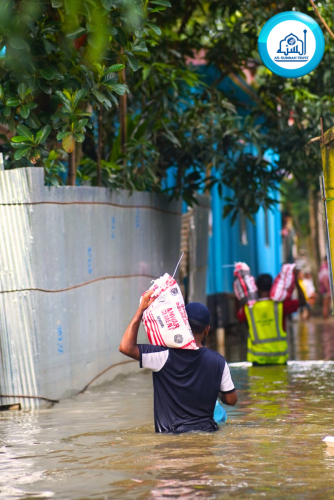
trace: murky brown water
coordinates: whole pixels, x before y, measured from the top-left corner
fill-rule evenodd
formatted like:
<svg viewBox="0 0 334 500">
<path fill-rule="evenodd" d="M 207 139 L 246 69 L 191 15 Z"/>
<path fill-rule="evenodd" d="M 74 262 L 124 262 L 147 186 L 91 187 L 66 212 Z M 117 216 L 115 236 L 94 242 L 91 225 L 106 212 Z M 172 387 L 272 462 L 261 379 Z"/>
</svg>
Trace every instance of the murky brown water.
<svg viewBox="0 0 334 500">
<path fill-rule="evenodd" d="M 25 498 L 80 500 L 87 499 L 176 499 L 181 500 L 204 499 L 292 499 L 309 500 L 334 499 L 334 458 L 320 440 L 328 434 L 334 434 L 334 406 L 333 361 L 319 362 L 297 361 L 281 367 L 249 367 L 242 364 L 232 366 L 232 374 L 239 391 L 239 404 L 233 408 L 227 408 L 228 420 L 219 432 L 212 434 L 158 435 L 154 433 L 151 374 L 141 372 L 137 375 L 117 380 L 110 384 L 92 389 L 84 395 L 62 402 L 51 409 L 31 412 L 3 412 L 0 416 L 0 499 Z M 316 325 L 313 331 L 302 331 L 295 339 L 298 355 L 306 358 L 311 354 L 329 352 L 330 347 L 312 347 L 313 340 L 318 345 L 317 335 L 327 338 L 333 350 L 334 323 L 329 323 L 327 334 Z"/>
</svg>

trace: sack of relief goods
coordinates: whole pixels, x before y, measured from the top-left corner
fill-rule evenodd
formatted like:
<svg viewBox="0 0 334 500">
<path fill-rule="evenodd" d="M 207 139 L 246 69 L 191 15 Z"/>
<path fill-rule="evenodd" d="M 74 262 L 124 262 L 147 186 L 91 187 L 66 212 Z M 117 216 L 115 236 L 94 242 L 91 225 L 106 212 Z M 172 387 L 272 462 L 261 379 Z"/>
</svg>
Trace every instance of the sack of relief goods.
<svg viewBox="0 0 334 500">
<path fill-rule="evenodd" d="M 279 274 L 275 279 L 270 292 L 270 298 L 275 301 L 280 302 L 290 299 L 294 289 L 295 285 L 295 278 L 294 271 L 296 264 L 284 264 Z"/>
<path fill-rule="evenodd" d="M 247 264 L 242 262 L 235 263 L 234 274 L 234 292 L 236 296 L 239 301 L 241 306 L 258 299 L 258 293 L 257 288 L 254 277 L 250 273 L 250 269 Z"/>
<path fill-rule="evenodd" d="M 154 345 L 165 346 L 172 348 L 193 349 L 198 349 L 189 324 L 183 298 L 179 287 L 175 279 L 168 274 L 166 272 L 163 276 L 155 280 L 149 290 L 155 289 L 153 296 L 157 297 L 143 313 L 142 321 L 150 343 Z"/>
</svg>

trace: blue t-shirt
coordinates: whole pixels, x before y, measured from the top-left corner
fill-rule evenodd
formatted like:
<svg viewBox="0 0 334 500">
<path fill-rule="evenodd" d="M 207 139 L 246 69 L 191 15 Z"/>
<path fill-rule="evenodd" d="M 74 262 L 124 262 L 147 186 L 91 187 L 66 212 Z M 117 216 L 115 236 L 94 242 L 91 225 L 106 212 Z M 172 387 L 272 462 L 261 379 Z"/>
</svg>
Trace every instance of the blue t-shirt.
<svg viewBox="0 0 334 500">
<path fill-rule="evenodd" d="M 219 429 L 213 418 L 214 410 L 219 391 L 226 393 L 235 391 L 229 368 L 223 356 L 216 352 L 204 347 L 197 350 L 175 349 L 146 344 L 139 344 L 140 356 L 140 367 L 152 370 L 153 374 L 154 396 L 154 416 L 156 432 L 166 432 L 179 433 L 193 431 L 202 431 L 211 432 Z"/>
</svg>

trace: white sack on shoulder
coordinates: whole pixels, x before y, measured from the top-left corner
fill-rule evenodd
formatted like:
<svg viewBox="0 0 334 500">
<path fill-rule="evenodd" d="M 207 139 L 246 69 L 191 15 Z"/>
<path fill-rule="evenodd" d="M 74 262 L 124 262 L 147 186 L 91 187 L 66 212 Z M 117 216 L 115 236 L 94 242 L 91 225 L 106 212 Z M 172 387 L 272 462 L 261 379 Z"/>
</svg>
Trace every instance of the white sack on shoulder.
<svg viewBox="0 0 334 500">
<path fill-rule="evenodd" d="M 172 348 L 193 349 L 198 349 L 189 324 L 181 291 L 175 279 L 168 274 L 166 272 L 163 276 L 155 280 L 149 290 L 155 289 L 153 296 L 157 297 L 155 301 L 144 311 L 142 321 L 150 343 L 154 345 L 165 346 Z"/>
<path fill-rule="evenodd" d="M 242 262 L 235 263 L 234 274 L 234 292 L 241 305 L 242 306 L 248 303 L 256 301 L 258 298 L 258 292 L 254 277 L 250 273 L 250 269 L 247 264 Z"/>
<path fill-rule="evenodd" d="M 294 270 L 296 266 L 295 264 L 284 264 L 279 274 L 275 279 L 270 292 L 270 298 L 275 301 L 280 302 L 290 299 L 294 289 L 295 285 L 295 279 Z"/>
</svg>

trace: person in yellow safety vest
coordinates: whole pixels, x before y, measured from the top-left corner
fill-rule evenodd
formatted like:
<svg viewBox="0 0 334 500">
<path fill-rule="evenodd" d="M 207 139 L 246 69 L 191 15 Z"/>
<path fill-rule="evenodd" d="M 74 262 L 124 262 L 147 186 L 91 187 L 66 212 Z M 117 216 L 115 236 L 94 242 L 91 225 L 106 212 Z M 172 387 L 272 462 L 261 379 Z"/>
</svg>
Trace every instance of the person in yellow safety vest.
<svg viewBox="0 0 334 500">
<path fill-rule="evenodd" d="M 238 311 L 238 317 L 239 321 L 248 321 L 249 332 L 247 344 L 247 360 L 251 362 L 255 365 L 285 364 L 288 359 L 288 353 L 287 336 L 285 330 L 285 318 L 306 304 L 306 300 L 302 290 L 298 282 L 298 273 L 296 270 L 295 275 L 295 281 L 298 294 L 298 300 L 287 300 L 283 302 L 275 302 L 269 298 L 269 295 L 273 280 L 271 274 L 262 274 L 258 276 L 256 283 L 259 294 L 259 299 L 252 305 L 247 305 Z"/>
</svg>

